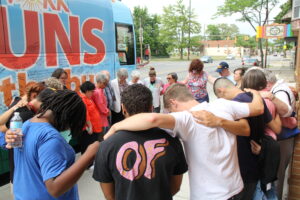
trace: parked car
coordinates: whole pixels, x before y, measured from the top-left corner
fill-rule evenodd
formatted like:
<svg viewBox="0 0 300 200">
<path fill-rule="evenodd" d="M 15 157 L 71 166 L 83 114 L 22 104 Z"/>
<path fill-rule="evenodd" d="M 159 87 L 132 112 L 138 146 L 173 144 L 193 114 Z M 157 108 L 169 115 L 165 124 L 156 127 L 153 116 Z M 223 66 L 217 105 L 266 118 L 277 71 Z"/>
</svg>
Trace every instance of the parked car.
<svg viewBox="0 0 300 200">
<path fill-rule="evenodd" d="M 246 59 L 250 59 L 251 57 L 246 55 L 242 57 L 242 61 L 243 63 Z"/>
<path fill-rule="evenodd" d="M 213 63 L 213 60 L 211 56 L 203 56 L 202 58 L 201 56 L 201 61 L 204 63 Z"/>
<path fill-rule="evenodd" d="M 236 58 L 232 55 L 227 55 L 226 60 L 234 60 Z"/>
<path fill-rule="evenodd" d="M 259 66 L 260 63 L 258 59 L 254 58 L 247 58 L 249 59 L 244 59 L 246 60 L 242 61 L 242 65 L 246 67 Z"/>
</svg>

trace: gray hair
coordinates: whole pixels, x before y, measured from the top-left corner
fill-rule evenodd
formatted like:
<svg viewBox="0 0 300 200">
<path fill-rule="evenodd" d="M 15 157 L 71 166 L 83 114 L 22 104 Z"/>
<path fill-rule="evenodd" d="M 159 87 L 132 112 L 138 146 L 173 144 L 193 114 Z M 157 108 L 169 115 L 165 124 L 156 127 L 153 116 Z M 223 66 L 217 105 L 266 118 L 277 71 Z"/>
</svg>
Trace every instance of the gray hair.
<svg viewBox="0 0 300 200">
<path fill-rule="evenodd" d="M 58 79 L 54 77 L 49 77 L 51 78 L 46 79 L 44 82 L 46 86 L 57 90 L 61 90 L 63 89 L 63 85 Z"/>
<path fill-rule="evenodd" d="M 134 70 L 133 72 L 132 70 L 131 76 L 132 78 L 137 77 L 135 78 L 140 78 L 140 72 L 136 70 Z"/>
<path fill-rule="evenodd" d="M 109 81 L 110 79 L 110 75 L 109 71 L 105 70 L 104 70 L 99 73 L 102 74 L 103 74 L 107 76 Z"/>
<path fill-rule="evenodd" d="M 268 82 L 274 84 L 277 82 L 277 78 L 275 74 L 271 71 L 266 69 L 263 70 L 263 71 L 266 77 L 267 81 Z"/>
<path fill-rule="evenodd" d="M 104 83 L 109 81 L 109 79 L 107 75 L 103 73 L 100 73 L 96 75 L 96 82 L 99 83 Z"/>
<path fill-rule="evenodd" d="M 120 68 L 117 72 L 117 77 L 119 78 L 124 77 L 128 78 L 128 72 L 126 68 Z"/>
</svg>

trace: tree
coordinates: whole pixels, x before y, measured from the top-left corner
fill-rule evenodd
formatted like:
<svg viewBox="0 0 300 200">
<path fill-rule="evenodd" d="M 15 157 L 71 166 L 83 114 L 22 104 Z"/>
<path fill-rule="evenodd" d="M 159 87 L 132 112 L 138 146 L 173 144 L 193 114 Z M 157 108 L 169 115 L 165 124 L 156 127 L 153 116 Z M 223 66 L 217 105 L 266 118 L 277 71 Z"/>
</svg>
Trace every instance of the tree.
<svg viewBox="0 0 300 200">
<path fill-rule="evenodd" d="M 223 40 L 227 39 L 228 37 L 232 39 L 239 34 L 239 28 L 234 24 L 229 24 L 221 23 L 223 24 L 219 24 L 218 27 L 222 36 L 223 36 Z"/>
<path fill-rule="evenodd" d="M 251 37 L 248 37 L 250 36 L 243 34 L 239 34 L 241 35 L 236 36 L 236 41 L 235 45 L 239 47 L 249 48 L 251 52 L 252 55 L 255 51 L 257 46 L 256 38 L 255 36 Z"/>
<path fill-rule="evenodd" d="M 220 30 L 217 25 L 208 25 L 206 31 L 205 31 L 208 37 L 208 40 L 222 40 L 222 38 Z"/>
<path fill-rule="evenodd" d="M 134 20 L 135 31 L 136 41 L 136 49 L 137 55 L 140 55 L 140 33 L 139 29 L 141 24 L 143 31 L 143 44 L 149 44 L 152 52 L 152 55 L 157 56 L 164 56 L 168 55 L 167 50 L 167 44 L 159 38 L 160 30 L 159 26 L 160 22 L 160 19 L 158 15 L 150 15 L 147 8 L 135 7 L 133 12 Z M 144 51 L 144 46 L 143 49 Z"/>
<path fill-rule="evenodd" d="M 282 19 L 284 15 L 286 15 L 292 8 L 292 0 L 288 0 L 287 2 L 280 6 L 281 10 L 279 14 L 275 17 L 275 23 L 282 23 Z"/>
<path fill-rule="evenodd" d="M 249 24 L 253 29 L 256 33 L 256 27 L 259 26 L 263 26 L 267 24 L 269 19 L 270 12 L 271 12 L 278 2 L 278 0 L 225 0 L 224 5 L 218 7 L 218 10 L 215 16 L 230 16 L 234 14 L 238 14 L 242 16 L 237 20 L 241 21 L 249 23 Z M 263 43 L 263 39 L 259 39 L 259 45 L 262 64 L 264 63 Z"/>
<path fill-rule="evenodd" d="M 183 50 L 188 47 L 193 41 L 189 40 L 188 33 L 195 34 L 200 34 L 200 24 L 196 20 L 196 16 L 194 10 L 190 12 L 188 8 L 183 4 L 183 0 L 178 0 L 175 5 L 171 5 L 164 7 L 163 12 L 161 19 L 162 24 L 161 31 L 161 39 L 166 42 L 167 42 L 169 46 L 168 50 L 171 51 L 175 49 L 179 49 L 180 54 L 180 58 L 183 59 Z"/>
<path fill-rule="evenodd" d="M 234 24 L 227 24 L 221 23 L 223 24 L 209 25 L 207 27 L 206 34 L 208 35 L 208 39 L 211 40 L 223 40 L 232 39 L 239 34 L 239 28 Z"/>
</svg>

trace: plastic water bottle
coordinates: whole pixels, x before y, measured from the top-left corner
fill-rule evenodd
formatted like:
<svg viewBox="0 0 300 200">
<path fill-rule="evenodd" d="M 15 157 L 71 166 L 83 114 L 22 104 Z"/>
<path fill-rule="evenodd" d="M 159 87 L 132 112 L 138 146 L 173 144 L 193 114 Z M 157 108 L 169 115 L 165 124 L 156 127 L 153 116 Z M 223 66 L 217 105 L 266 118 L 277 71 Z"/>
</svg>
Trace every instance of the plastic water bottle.
<svg viewBox="0 0 300 200">
<path fill-rule="evenodd" d="M 11 131 L 16 132 L 17 132 L 17 136 L 18 136 L 15 140 L 15 142 L 11 143 L 11 146 L 14 148 L 18 148 L 22 147 L 22 135 L 23 137 L 22 131 L 22 127 L 23 123 L 19 112 L 15 112 L 13 117 L 10 122 L 10 127 Z"/>
</svg>

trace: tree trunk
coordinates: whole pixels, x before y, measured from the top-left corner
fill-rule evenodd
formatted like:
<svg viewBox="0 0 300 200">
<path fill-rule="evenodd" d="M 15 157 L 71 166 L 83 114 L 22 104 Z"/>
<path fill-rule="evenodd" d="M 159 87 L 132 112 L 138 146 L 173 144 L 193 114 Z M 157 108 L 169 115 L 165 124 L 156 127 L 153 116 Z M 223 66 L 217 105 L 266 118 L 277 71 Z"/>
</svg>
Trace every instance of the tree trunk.
<svg viewBox="0 0 300 200">
<path fill-rule="evenodd" d="M 183 60 L 183 48 L 181 46 L 180 51 L 180 59 Z"/>
<path fill-rule="evenodd" d="M 262 38 L 259 38 L 259 44 L 260 54 L 261 60 L 260 65 L 263 69 L 264 63 L 264 54 L 263 49 Z"/>
</svg>

